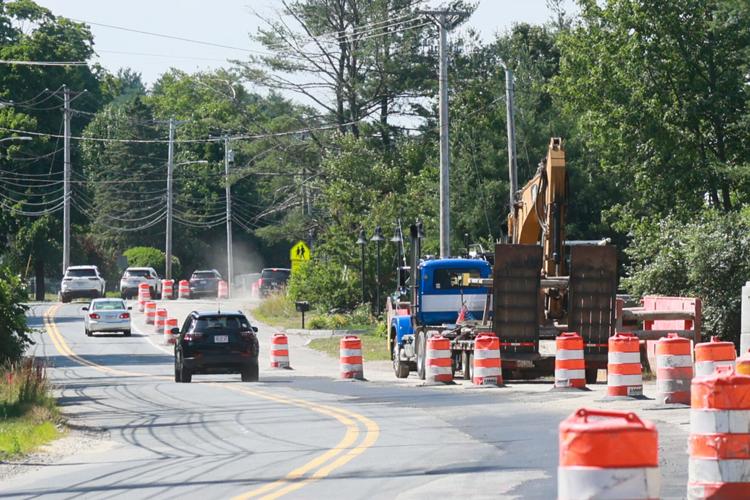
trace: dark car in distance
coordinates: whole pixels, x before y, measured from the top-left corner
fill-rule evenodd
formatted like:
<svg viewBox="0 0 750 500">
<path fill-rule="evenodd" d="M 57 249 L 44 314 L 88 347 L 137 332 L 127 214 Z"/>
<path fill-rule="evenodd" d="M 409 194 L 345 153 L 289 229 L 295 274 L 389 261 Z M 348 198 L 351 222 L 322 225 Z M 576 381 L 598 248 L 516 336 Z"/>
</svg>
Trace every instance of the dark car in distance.
<svg viewBox="0 0 750 500">
<path fill-rule="evenodd" d="M 218 286 L 219 282 L 222 278 L 219 272 L 214 269 L 210 270 L 197 270 L 193 272 L 189 280 L 190 298 L 193 299 L 203 297 L 218 297 Z"/>
<path fill-rule="evenodd" d="M 278 291 L 286 286 L 291 273 L 290 269 L 282 268 L 266 268 L 262 270 L 260 279 L 258 281 L 258 286 L 260 297 L 266 297 L 272 293 Z"/>
<path fill-rule="evenodd" d="M 180 330 L 173 328 L 176 338 L 174 351 L 175 361 L 175 383 L 191 383 L 193 374 L 216 374 L 239 373 L 243 382 L 256 382 L 259 376 L 257 327 L 252 326 L 243 313 L 239 311 L 230 312 L 220 311 L 200 312 L 194 311 L 189 314 Z"/>
</svg>

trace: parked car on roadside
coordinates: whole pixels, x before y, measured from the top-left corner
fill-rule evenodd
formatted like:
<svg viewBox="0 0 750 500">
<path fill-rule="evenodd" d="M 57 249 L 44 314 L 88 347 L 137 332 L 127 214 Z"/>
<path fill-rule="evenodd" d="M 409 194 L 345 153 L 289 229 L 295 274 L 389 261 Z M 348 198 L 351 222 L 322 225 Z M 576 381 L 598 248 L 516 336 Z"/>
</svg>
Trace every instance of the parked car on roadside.
<svg viewBox="0 0 750 500">
<path fill-rule="evenodd" d="M 222 278 L 220 274 L 217 270 L 213 269 L 211 270 L 198 270 L 194 271 L 189 280 L 190 298 L 193 299 L 203 297 L 218 297 L 218 284 Z"/>
<path fill-rule="evenodd" d="M 129 311 L 133 308 L 127 306 L 122 299 L 112 298 L 99 298 L 91 301 L 89 305 L 82 308 L 82 311 L 86 312 L 84 319 L 84 327 L 86 336 L 92 336 L 93 333 L 100 332 L 121 332 L 126 336 L 131 336 L 131 316 Z"/>
<path fill-rule="evenodd" d="M 187 317 L 181 329 L 172 329 L 176 337 L 175 348 L 175 383 L 190 383 L 194 374 L 211 374 L 240 373 L 242 382 L 255 382 L 259 377 L 257 327 L 253 327 L 241 311 L 230 312 L 222 311 L 199 312 L 193 311 Z"/>
<path fill-rule="evenodd" d="M 66 269 L 65 274 L 61 282 L 60 294 L 59 294 L 61 302 L 67 303 L 76 298 L 96 298 L 105 296 L 105 281 L 101 276 L 97 267 L 92 265 L 84 265 L 80 266 L 70 266 Z"/>
<path fill-rule="evenodd" d="M 129 267 L 124 272 L 120 281 L 120 294 L 123 299 L 134 298 L 138 296 L 139 285 L 142 283 L 148 283 L 152 298 L 159 296 L 162 288 L 161 281 L 156 271 L 150 267 Z"/>
<path fill-rule="evenodd" d="M 286 287 L 289 278 L 291 273 L 291 269 L 281 268 L 266 268 L 261 271 L 261 276 L 258 282 L 258 289 L 261 297 L 265 297 Z"/>
</svg>

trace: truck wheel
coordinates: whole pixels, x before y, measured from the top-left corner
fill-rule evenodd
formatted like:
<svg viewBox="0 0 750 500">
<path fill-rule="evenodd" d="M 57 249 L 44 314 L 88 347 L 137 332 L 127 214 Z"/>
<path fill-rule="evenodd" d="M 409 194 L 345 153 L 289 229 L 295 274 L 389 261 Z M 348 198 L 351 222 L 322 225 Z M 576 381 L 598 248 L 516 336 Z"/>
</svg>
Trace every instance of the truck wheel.
<svg viewBox="0 0 750 500">
<path fill-rule="evenodd" d="M 393 359 L 393 366 L 395 374 L 397 378 L 407 378 L 410 372 L 410 368 L 408 362 L 402 361 L 400 358 L 400 348 L 397 343 L 394 342 L 394 348 L 392 353 Z"/>
<path fill-rule="evenodd" d="M 590 369 L 586 369 L 585 371 L 585 375 L 586 383 L 588 385 L 596 384 L 597 383 L 598 373 L 598 369 L 594 368 Z"/>
<path fill-rule="evenodd" d="M 418 375 L 421 380 L 425 380 L 426 376 L 426 333 L 423 331 L 418 331 L 416 339 L 417 371 Z"/>
<path fill-rule="evenodd" d="M 461 361 L 463 376 L 463 380 L 472 380 L 472 375 L 471 370 L 472 366 L 471 351 L 462 351 L 461 356 Z"/>
</svg>

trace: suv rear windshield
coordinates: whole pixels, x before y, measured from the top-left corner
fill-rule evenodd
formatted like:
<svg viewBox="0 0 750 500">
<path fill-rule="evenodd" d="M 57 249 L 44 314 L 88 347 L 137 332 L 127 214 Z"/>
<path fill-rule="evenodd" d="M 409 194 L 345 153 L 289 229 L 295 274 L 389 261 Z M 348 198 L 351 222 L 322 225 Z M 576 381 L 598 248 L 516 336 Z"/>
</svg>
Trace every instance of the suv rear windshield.
<svg viewBox="0 0 750 500">
<path fill-rule="evenodd" d="M 66 277 L 95 277 L 97 272 L 93 269 L 68 269 L 66 273 Z"/>
<path fill-rule="evenodd" d="M 246 331 L 250 330 L 250 326 L 248 321 L 245 317 L 237 316 L 205 316 L 199 318 L 195 321 L 193 331 L 206 333 L 214 329 L 222 330 L 237 331 L 241 330 Z"/>
<path fill-rule="evenodd" d="M 149 270 L 128 270 L 126 271 L 125 272 L 124 277 L 128 278 L 129 277 L 144 277 L 148 278 L 151 274 Z"/>
<path fill-rule="evenodd" d="M 268 279 L 274 281 L 278 281 L 283 282 L 287 281 L 289 277 L 290 271 L 284 270 L 264 270 L 261 275 L 262 279 L 266 280 Z"/>
<path fill-rule="evenodd" d="M 204 272 L 194 272 L 192 275 L 191 279 L 213 279 L 217 278 L 216 274 L 213 272 L 208 271 Z"/>
</svg>

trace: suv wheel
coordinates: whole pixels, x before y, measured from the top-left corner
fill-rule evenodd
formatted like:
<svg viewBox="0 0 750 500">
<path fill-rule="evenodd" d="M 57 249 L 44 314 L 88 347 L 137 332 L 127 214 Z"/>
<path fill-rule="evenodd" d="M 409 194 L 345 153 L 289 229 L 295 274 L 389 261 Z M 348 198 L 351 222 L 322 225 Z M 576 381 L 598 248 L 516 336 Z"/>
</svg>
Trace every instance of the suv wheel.
<svg viewBox="0 0 750 500">
<path fill-rule="evenodd" d="M 62 303 L 68 303 L 70 302 L 70 298 L 69 296 L 65 294 L 61 294 L 60 298 Z"/>
<path fill-rule="evenodd" d="M 184 366 L 181 352 L 177 357 L 175 363 L 175 381 L 185 383 L 191 383 L 192 377 L 192 372 Z"/>
<path fill-rule="evenodd" d="M 242 369 L 241 374 L 241 382 L 257 382 L 259 379 L 259 369 L 257 357 L 255 360 L 249 363 Z"/>
</svg>

